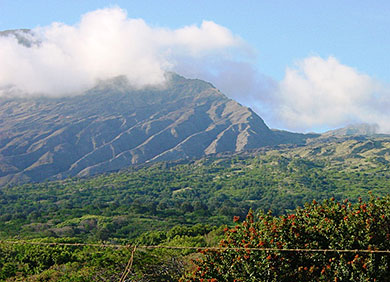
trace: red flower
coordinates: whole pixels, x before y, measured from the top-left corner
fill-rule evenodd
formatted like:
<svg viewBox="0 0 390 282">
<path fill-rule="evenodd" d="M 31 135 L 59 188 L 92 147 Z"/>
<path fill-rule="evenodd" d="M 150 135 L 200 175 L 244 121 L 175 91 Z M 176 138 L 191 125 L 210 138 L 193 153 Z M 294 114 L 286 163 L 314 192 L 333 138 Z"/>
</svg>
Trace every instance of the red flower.
<svg viewBox="0 0 390 282">
<path fill-rule="evenodd" d="M 240 218 L 239 216 L 234 216 L 233 218 L 233 222 L 238 222 Z"/>
</svg>

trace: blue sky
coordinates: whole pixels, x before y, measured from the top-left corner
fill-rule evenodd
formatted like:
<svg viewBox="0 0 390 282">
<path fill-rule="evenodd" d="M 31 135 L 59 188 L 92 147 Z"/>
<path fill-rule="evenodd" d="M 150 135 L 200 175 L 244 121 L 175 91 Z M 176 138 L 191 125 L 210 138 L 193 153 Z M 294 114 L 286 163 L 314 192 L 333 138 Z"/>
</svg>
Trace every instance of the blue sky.
<svg viewBox="0 0 390 282">
<path fill-rule="evenodd" d="M 234 33 L 240 36 L 255 48 L 258 56 L 256 63 L 260 70 L 276 78 L 282 78 L 286 66 L 291 64 L 296 60 L 312 54 L 323 56 L 333 55 L 342 62 L 379 79 L 390 81 L 390 2 L 385 0 L 368 1 L 362 0 L 342 0 L 314 1 L 310 0 L 288 1 L 275 0 L 271 1 L 219 1 L 171 1 L 154 1 L 148 0 L 136 1 L 62 0 L 42 1 L 0 0 L 0 30 L 20 28 L 33 28 L 37 26 L 44 26 L 56 21 L 72 24 L 78 22 L 82 14 L 96 9 L 117 5 L 127 10 L 129 17 L 142 18 L 149 24 L 174 28 L 192 24 L 198 24 L 205 20 L 211 20 L 230 29 Z"/>
<path fill-rule="evenodd" d="M 148 0 L 138 1 L 106 1 L 92 0 L 42 1 L 0 0 L 0 30 L 23 28 L 32 28 L 49 25 L 53 22 L 61 22 L 71 26 L 80 21 L 81 15 L 97 9 L 116 6 L 126 10 L 128 18 L 142 18 L 150 27 L 165 27 L 173 30 L 193 24 L 200 26 L 203 20 L 211 21 L 228 29 L 236 36 L 240 37 L 250 46 L 256 55 L 246 59 L 260 76 L 265 76 L 286 87 L 291 86 L 287 80 L 286 68 L 293 68 L 297 73 L 305 72 L 303 65 L 314 64 L 315 60 L 304 60 L 315 57 L 322 58 L 328 69 L 332 64 L 328 58 L 333 58 L 338 61 L 332 66 L 344 66 L 351 69 L 340 68 L 340 71 L 352 70 L 354 77 L 360 81 L 360 75 L 366 75 L 379 84 L 388 85 L 390 81 L 390 2 L 382 0 L 372 1 L 354 0 L 336 1 L 332 0 L 324 1 L 303 0 L 297 1 L 278 0 L 268 1 L 202 1 L 152 1 Z M 352 122 L 367 119 L 368 115 L 345 118 L 328 124 L 314 119 L 306 120 L 299 126 L 292 126 L 285 122 L 279 122 L 275 116 L 269 118 L 272 125 L 288 129 L 296 129 L 305 131 L 326 129 Z M 239 101 L 254 108 L 264 108 L 257 111 L 266 116 L 267 109 L 275 104 L 265 104 L 261 101 L 253 101 L 257 97 L 261 100 L 262 94 L 251 98 L 245 97 Z M 294 89 L 283 96 L 295 94 L 298 88 L 294 85 Z M 370 95 L 376 97 L 381 90 L 374 89 Z M 361 110 L 353 106 L 350 116 Z M 283 107 L 294 107 L 294 112 L 299 105 L 283 105 Z M 382 94 L 387 104 L 388 93 Z M 379 116 L 384 118 L 378 114 L 372 121 L 376 122 Z M 240 100 L 237 94 L 230 95 Z M 298 80 L 303 77 L 295 76 Z M 296 67 L 297 62 L 300 67 Z"/>
</svg>

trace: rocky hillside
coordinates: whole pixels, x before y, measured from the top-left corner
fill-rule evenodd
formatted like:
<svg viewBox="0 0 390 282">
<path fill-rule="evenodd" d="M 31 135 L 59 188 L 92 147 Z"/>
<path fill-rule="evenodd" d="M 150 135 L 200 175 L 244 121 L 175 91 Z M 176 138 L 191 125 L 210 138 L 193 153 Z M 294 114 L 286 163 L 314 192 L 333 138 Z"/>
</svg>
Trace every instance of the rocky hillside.
<svg viewBox="0 0 390 282">
<path fill-rule="evenodd" d="M 170 73 L 170 79 L 166 86 L 161 88 L 131 89 L 124 78 L 117 78 L 100 84 L 83 95 L 63 98 L 0 98 L 0 185 L 73 176 L 82 176 L 120 169 L 130 165 L 154 161 L 172 160 L 197 157 L 227 151 L 233 152 L 290 142 L 297 143 L 304 142 L 306 135 L 270 130 L 259 116 L 249 109 L 226 97 L 209 83 L 199 80 L 190 80 Z"/>
</svg>

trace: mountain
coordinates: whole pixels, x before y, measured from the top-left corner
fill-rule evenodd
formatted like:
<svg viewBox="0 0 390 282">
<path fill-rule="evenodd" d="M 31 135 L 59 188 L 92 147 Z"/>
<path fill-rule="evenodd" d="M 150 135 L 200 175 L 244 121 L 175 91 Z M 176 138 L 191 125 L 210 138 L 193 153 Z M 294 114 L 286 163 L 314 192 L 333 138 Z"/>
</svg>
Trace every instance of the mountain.
<svg viewBox="0 0 390 282">
<path fill-rule="evenodd" d="M 18 42 L 18 43 L 27 47 L 31 47 L 33 45 L 39 44 L 39 42 L 38 42 L 32 38 L 32 34 L 31 30 L 27 29 L 16 29 L 12 30 L 8 30 L 0 31 L 0 37 L 6 37 L 13 36 Z"/>
<path fill-rule="evenodd" d="M 167 85 L 160 87 L 150 87 L 138 90 L 130 87 L 124 77 L 120 77 L 100 83 L 94 88 L 79 96 L 56 98 L 39 97 L 35 98 L 0 98 L 0 185 L 51 179 L 59 179 L 70 176 L 83 176 L 121 169 L 128 166 L 147 162 L 173 160 L 198 157 L 223 152 L 235 152 L 284 143 L 303 143 L 308 136 L 301 134 L 270 130 L 261 118 L 250 109 L 228 98 L 209 83 L 195 79 L 186 79 L 175 74 L 169 74 Z"/>
<path fill-rule="evenodd" d="M 378 125 L 374 124 L 362 123 L 358 124 L 355 124 L 349 125 L 345 127 L 334 130 L 331 130 L 326 132 L 321 135 L 324 137 L 335 137 L 356 136 L 373 136 L 377 134 L 378 130 Z"/>
</svg>

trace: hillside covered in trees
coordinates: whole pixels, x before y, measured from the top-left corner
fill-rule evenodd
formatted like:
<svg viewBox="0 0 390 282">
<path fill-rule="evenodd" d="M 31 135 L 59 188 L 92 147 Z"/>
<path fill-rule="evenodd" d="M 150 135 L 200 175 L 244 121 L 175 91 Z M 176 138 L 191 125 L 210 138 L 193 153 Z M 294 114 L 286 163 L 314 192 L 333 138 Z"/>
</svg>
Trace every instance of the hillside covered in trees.
<svg viewBox="0 0 390 282">
<path fill-rule="evenodd" d="M 100 239 L 119 238 L 134 238 L 146 231 L 170 228 L 177 224 L 192 225 L 199 223 L 205 223 L 213 225 L 228 224 L 233 216 L 245 216 L 249 209 L 271 210 L 275 214 L 282 214 L 314 199 L 319 200 L 334 197 L 339 200 L 347 198 L 355 200 L 360 196 L 367 197 L 369 191 L 378 196 L 388 194 L 390 186 L 390 174 L 388 167 L 390 160 L 390 142 L 388 138 L 363 140 L 347 139 L 324 143 L 314 143 L 303 147 L 273 149 L 250 153 L 215 157 L 179 163 L 159 163 L 91 178 L 81 178 L 0 188 L 0 237 L 20 236 L 25 238 L 47 236 L 62 237 L 71 236 Z"/>
</svg>

